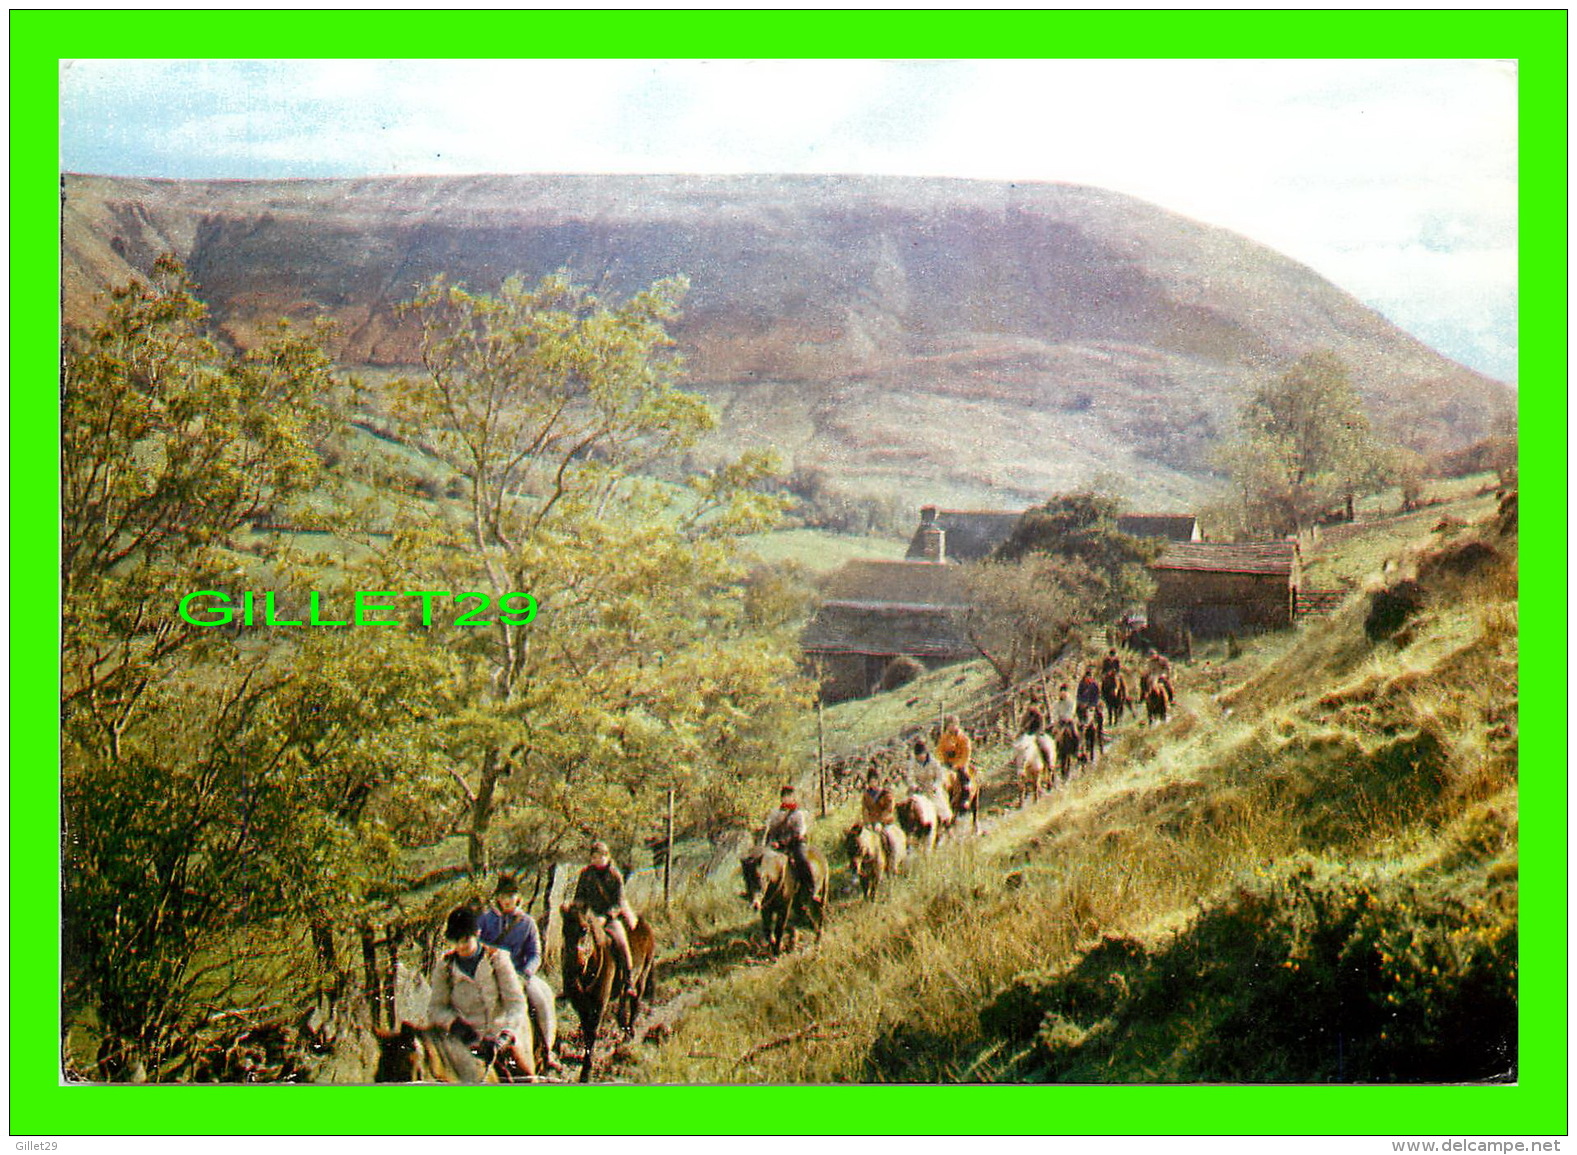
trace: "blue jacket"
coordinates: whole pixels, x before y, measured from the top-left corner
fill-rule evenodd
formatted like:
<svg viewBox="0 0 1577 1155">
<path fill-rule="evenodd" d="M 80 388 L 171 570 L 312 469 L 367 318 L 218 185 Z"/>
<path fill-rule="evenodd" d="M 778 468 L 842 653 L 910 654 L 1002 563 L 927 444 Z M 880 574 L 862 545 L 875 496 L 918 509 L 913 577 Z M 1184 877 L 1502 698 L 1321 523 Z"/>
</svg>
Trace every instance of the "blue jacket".
<svg viewBox="0 0 1577 1155">
<path fill-rule="evenodd" d="M 523 978 L 534 975 L 541 962 L 540 940 L 535 923 L 531 916 L 522 910 L 511 916 L 506 916 L 491 907 L 478 917 L 478 933 L 481 941 L 508 951 L 517 973 Z"/>
</svg>

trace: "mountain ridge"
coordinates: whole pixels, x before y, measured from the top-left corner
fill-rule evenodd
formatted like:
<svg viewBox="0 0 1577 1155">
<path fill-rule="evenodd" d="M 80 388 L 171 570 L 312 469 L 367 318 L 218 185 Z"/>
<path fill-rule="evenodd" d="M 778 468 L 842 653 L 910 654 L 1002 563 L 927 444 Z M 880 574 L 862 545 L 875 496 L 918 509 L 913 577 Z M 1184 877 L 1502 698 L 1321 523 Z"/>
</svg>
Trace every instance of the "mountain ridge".
<svg viewBox="0 0 1577 1155">
<path fill-rule="evenodd" d="M 392 308 L 438 272 L 486 293 L 513 272 L 533 278 L 560 268 L 616 296 L 635 291 L 661 276 L 687 274 L 692 288 L 675 331 L 693 385 L 720 407 L 724 427 L 698 454 L 700 462 L 755 445 L 776 445 L 797 465 L 820 469 L 854 489 L 924 491 L 943 500 L 1019 501 L 1105 473 L 1125 479 L 1138 499 L 1189 503 L 1209 489 L 1208 450 L 1232 431 L 1237 405 L 1253 383 L 1317 347 L 1345 358 L 1377 424 L 1390 436 L 1432 453 L 1478 440 L 1514 402 L 1510 389 L 1438 355 L 1304 266 L 1252 241 L 1124 195 L 1077 185 L 871 176 L 595 176 L 572 174 L 266 181 L 173 181 L 67 175 L 62 183 L 66 319 L 91 316 L 93 297 L 172 250 L 186 262 L 223 334 L 244 345 L 276 317 L 332 316 L 343 333 L 333 351 L 344 364 L 393 370 L 414 360 L 413 331 Z"/>
</svg>

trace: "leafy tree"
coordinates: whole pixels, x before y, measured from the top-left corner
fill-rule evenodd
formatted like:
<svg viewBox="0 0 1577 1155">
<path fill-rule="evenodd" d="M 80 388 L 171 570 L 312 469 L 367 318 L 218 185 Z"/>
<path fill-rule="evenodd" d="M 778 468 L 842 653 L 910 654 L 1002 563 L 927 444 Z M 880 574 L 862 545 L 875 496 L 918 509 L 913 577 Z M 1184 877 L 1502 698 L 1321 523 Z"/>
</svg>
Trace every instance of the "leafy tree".
<svg viewBox="0 0 1577 1155">
<path fill-rule="evenodd" d="M 1367 418 L 1345 363 L 1328 351 L 1306 354 L 1285 373 L 1263 385 L 1244 406 L 1239 417 L 1239 437 L 1218 453 L 1218 461 L 1230 473 L 1251 531 L 1280 535 L 1298 532 L 1312 524 L 1319 511 L 1381 482 L 1383 461 L 1372 438 Z"/>
<path fill-rule="evenodd" d="M 109 1052 L 161 1079 L 178 1071 L 189 1033 L 247 981 L 233 970 L 233 932 L 274 919 L 322 919 L 324 910 L 348 910 L 392 870 L 394 845 L 378 811 L 378 792 L 421 773 L 426 711 L 442 709 L 451 678 L 446 657 L 395 637 L 368 642 L 333 633 L 235 632 L 191 624 L 176 612 L 182 593 L 263 585 L 289 592 L 306 576 L 286 550 L 264 546 L 240 553 L 236 534 L 252 516 L 306 495 L 321 481 L 315 443 L 334 427 L 335 383 L 315 338 L 282 328 L 250 353 L 222 350 L 204 331 L 204 310 L 179 264 L 166 257 L 149 280 L 114 290 L 100 325 L 66 334 L 62 392 L 62 772 L 66 1009 L 93 1008 Z"/>
<path fill-rule="evenodd" d="M 1088 619 L 1110 619 L 1147 598 L 1154 587 L 1147 567 L 1160 554 L 1160 544 L 1154 540 L 1137 538 L 1117 529 L 1122 506 L 1117 498 L 1091 491 L 1054 496 L 1039 507 L 1026 511 L 1013 532 L 994 554 L 996 560 L 1015 561 L 1035 554 L 1062 560 L 1063 581 L 1078 595 Z"/>
<path fill-rule="evenodd" d="M 496 819 L 506 855 L 516 860 L 551 861 L 596 833 L 627 849 L 654 821 L 668 787 L 678 787 L 691 807 L 727 808 L 763 774 L 776 774 L 784 753 L 778 738 L 805 692 L 782 632 L 753 625 L 745 613 L 737 538 L 773 524 L 783 503 L 758 491 L 776 463 L 760 453 L 691 481 L 683 491 L 642 479 L 636 473 L 679 458 L 716 420 L 704 402 L 676 386 L 680 366 L 665 328 L 683 293 L 682 281 L 662 281 L 624 302 L 606 303 L 560 274 L 532 286 L 512 277 L 495 296 L 478 295 L 438 279 L 407 306 L 420 328 L 423 372 L 396 384 L 394 415 L 468 481 L 468 509 L 409 505 L 374 565 L 380 579 L 400 588 L 532 594 L 540 607 L 533 621 L 471 630 L 435 620 L 434 636 L 472 670 L 479 691 L 467 711 L 448 724 L 446 743 L 474 871 L 487 869 Z"/>
<path fill-rule="evenodd" d="M 312 338 L 282 328 L 261 348 L 244 356 L 221 352 L 203 333 L 205 311 L 179 263 L 161 257 L 150 280 L 114 290 L 103 322 L 91 332 L 67 331 L 62 382 L 62 592 L 64 607 L 64 701 L 97 726 L 100 739 L 111 746 L 134 714 L 146 669 L 213 635 L 173 615 L 170 591 L 199 589 L 234 572 L 234 556 L 224 548 L 230 536 L 268 507 L 308 490 L 318 479 L 312 441 L 330 426 L 328 361 Z"/>
<path fill-rule="evenodd" d="M 957 616 L 967 637 L 992 666 L 1005 688 L 1054 662 L 1088 617 L 1085 597 L 1090 591 L 1090 572 L 1080 563 L 1037 554 L 1012 562 L 988 560 L 972 567 L 965 580 L 969 606 Z"/>
<path fill-rule="evenodd" d="M 962 621 L 968 635 L 1007 686 L 1053 661 L 1076 632 L 1089 622 L 1108 620 L 1147 598 L 1154 587 L 1147 568 L 1159 551 L 1159 545 L 1118 531 L 1119 501 L 1095 491 L 1058 495 L 1025 514 L 988 563 L 976 568 L 968 580 L 970 606 Z"/>
<path fill-rule="evenodd" d="M 1386 475 L 1400 490 L 1402 512 L 1407 512 L 1419 507 L 1424 502 L 1428 463 L 1421 453 L 1398 445 L 1391 450 L 1386 463 Z"/>
</svg>

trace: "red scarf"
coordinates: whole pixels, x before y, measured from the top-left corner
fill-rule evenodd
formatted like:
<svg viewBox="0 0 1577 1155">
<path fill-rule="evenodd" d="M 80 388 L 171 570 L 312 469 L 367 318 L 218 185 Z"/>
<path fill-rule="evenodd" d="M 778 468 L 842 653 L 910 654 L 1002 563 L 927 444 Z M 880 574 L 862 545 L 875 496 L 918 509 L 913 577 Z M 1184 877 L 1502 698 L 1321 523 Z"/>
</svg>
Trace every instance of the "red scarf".
<svg viewBox="0 0 1577 1155">
<path fill-rule="evenodd" d="M 797 809 L 797 802 L 793 801 L 781 803 L 780 809 L 787 811 L 792 811 Z"/>
</svg>

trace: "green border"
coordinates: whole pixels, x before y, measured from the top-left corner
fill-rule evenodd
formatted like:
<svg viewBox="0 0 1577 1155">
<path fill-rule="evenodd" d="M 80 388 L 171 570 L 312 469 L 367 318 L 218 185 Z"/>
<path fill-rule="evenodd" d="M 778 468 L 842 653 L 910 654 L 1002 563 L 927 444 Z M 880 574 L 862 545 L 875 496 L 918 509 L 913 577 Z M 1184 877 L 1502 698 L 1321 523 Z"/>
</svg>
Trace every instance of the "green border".
<svg viewBox="0 0 1577 1155">
<path fill-rule="evenodd" d="M 563 1091 L 592 1111 L 530 1113 L 552 1127 L 680 1134 L 744 1134 L 791 1129 L 840 1135 L 948 1128 L 970 1133 L 1159 1134 L 1560 1134 L 1566 1132 L 1566 387 L 1566 12 L 801 12 L 371 13 L 368 12 L 11 12 L 12 589 L 20 592 L 30 551 L 59 541 L 55 383 L 58 367 L 58 58 L 291 56 L 308 46 L 321 56 L 473 56 L 479 46 L 504 45 L 522 55 L 665 57 L 789 56 L 908 57 L 945 56 L 1515 58 L 1521 62 L 1521 383 L 1531 403 L 1522 428 L 1523 469 L 1532 483 L 1521 507 L 1525 524 L 1522 602 L 1531 627 L 1523 639 L 1523 762 L 1521 1082 L 1513 1087 L 1002 1087 L 585 1088 Z M 422 1088 L 60 1087 L 56 1080 L 56 965 L 40 963 L 39 929 L 59 922 L 58 885 L 44 864 L 58 862 L 58 787 L 56 726 L 56 623 L 36 611 L 10 615 L 12 632 L 11 921 L 11 1133 L 16 1134 L 422 1134 L 442 1130 L 456 1104 Z M 466 1089 L 468 1109 L 481 1109 L 480 1089 Z"/>
</svg>

